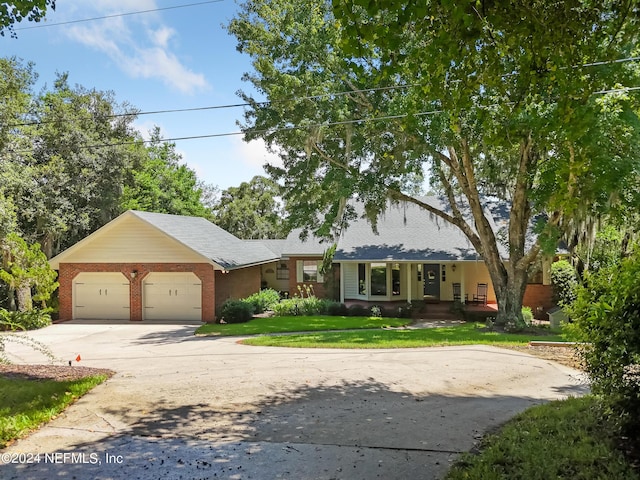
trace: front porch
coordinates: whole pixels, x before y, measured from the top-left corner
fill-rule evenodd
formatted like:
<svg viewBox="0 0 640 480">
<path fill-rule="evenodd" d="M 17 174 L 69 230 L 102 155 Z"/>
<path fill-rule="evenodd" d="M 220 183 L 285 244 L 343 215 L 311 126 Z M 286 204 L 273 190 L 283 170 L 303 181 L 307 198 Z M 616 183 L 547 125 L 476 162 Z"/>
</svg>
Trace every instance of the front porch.
<svg viewBox="0 0 640 480">
<path fill-rule="evenodd" d="M 475 301 L 485 304 L 494 303 L 496 300 L 489 274 L 484 262 L 476 260 L 430 262 L 419 261 L 389 262 L 340 262 L 340 301 L 343 303 L 360 301 L 372 304 L 392 304 L 396 302 L 404 303 L 418 301 L 423 301 L 431 303 L 460 301 L 469 303 Z M 481 285 L 487 285 L 483 292 L 478 291 Z M 479 298 L 479 292 L 484 294 Z"/>
<path fill-rule="evenodd" d="M 451 301 L 429 302 L 416 302 L 414 299 L 414 307 L 421 303 L 412 314 L 412 320 L 459 320 L 462 316 L 468 318 L 476 318 L 480 319 L 497 315 L 497 303 L 479 304 L 467 303 L 464 307 L 464 313 L 455 306 L 456 302 Z M 400 308 L 406 307 L 407 302 L 401 301 L 381 302 L 354 300 L 348 300 L 344 302 L 347 307 L 355 305 L 359 305 L 369 310 L 374 306 L 383 307 L 387 312 L 392 311 L 398 312 Z"/>
</svg>

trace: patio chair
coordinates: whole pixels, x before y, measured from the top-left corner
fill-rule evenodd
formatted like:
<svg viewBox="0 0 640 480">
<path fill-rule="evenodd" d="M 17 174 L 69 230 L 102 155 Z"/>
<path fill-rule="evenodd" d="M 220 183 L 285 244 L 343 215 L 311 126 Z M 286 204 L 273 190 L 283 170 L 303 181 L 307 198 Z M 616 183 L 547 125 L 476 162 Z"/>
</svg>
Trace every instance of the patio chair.
<svg viewBox="0 0 640 480">
<path fill-rule="evenodd" d="M 461 302 L 461 283 L 452 283 L 453 293 L 453 301 L 456 302 Z"/>
<path fill-rule="evenodd" d="M 477 290 L 476 294 L 473 295 L 473 301 L 476 303 L 481 303 L 484 305 L 488 304 L 487 303 L 487 297 L 488 285 L 485 283 L 478 283 L 477 286 Z"/>
</svg>

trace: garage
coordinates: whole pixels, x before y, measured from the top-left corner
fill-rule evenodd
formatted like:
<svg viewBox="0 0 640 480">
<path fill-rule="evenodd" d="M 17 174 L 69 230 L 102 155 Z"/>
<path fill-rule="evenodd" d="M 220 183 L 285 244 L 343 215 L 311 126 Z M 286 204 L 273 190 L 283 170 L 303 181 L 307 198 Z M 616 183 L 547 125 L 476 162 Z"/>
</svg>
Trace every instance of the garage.
<svg viewBox="0 0 640 480">
<path fill-rule="evenodd" d="M 191 320 L 198 321 L 202 320 L 202 281 L 192 272 L 151 272 L 143 281 L 143 307 L 145 320 Z"/>
<path fill-rule="evenodd" d="M 73 294 L 74 302 L 73 319 L 101 319 L 128 320 L 130 316 L 130 287 L 128 279 L 120 272 L 101 272 L 97 273 L 82 272 L 77 275 L 73 282 Z"/>
</svg>

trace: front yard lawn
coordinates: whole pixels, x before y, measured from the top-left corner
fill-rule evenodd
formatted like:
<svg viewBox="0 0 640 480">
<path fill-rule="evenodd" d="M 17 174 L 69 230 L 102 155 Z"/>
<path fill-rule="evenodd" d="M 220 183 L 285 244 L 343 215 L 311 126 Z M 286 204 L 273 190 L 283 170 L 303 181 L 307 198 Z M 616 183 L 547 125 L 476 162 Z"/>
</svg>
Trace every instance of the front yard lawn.
<svg viewBox="0 0 640 480">
<path fill-rule="evenodd" d="M 97 385 L 107 379 L 105 374 L 68 381 L 42 380 L 0 377 L 0 448 L 4 448 L 9 442 L 27 433 L 52 419 L 73 402 Z"/>
<path fill-rule="evenodd" d="M 345 349 L 374 348 L 406 348 L 482 344 L 498 346 L 509 346 L 526 345 L 530 340 L 565 341 L 563 335 L 548 334 L 548 331 L 540 330 L 539 334 L 531 333 L 518 334 L 514 333 L 503 333 L 484 330 L 484 325 L 477 323 L 466 323 L 460 325 L 445 327 L 417 329 L 322 332 L 307 334 L 279 336 L 266 336 L 247 339 L 241 343 L 250 345 L 307 348 L 341 348 Z M 387 321 L 391 319 L 382 319 L 383 323 Z"/>
<path fill-rule="evenodd" d="M 194 334 L 203 335 L 236 336 L 275 333 L 358 329 L 374 329 L 386 326 L 400 327 L 407 324 L 411 321 L 407 319 L 389 318 L 355 317 L 334 316 L 284 316 L 280 317 L 255 318 L 248 322 L 235 324 L 207 324 L 200 326 Z"/>
</svg>

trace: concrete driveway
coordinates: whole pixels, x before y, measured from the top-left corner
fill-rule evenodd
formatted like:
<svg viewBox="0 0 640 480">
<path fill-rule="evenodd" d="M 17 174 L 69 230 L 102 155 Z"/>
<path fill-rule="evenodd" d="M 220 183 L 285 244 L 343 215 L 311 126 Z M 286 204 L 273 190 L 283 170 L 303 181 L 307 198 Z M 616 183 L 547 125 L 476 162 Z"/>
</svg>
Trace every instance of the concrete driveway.
<svg viewBox="0 0 640 480">
<path fill-rule="evenodd" d="M 43 479 L 66 478 L 89 479 L 211 479 L 372 479 L 441 478 L 459 453 L 472 449 L 483 433 L 532 405 L 583 393 L 588 389 L 578 371 L 518 352 L 482 346 L 389 350 L 338 350 L 292 349 L 240 346 L 235 338 L 193 337 L 194 325 L 142 324 L 85 324 L 63 323 L 32 333 L 65 361 L 81 355 L 81 365 L 111 368 L 119 373 L 93 390 L 47 426 L 3 451 L 0 460 L 11 458 L 7 453 L 29 454 L 12 458 L 20 463 L 0 465 L 0 477 L 7 479 Z M 13 347 L 21 362 L 43 362 L 35 354 Z"/>
</svg>

